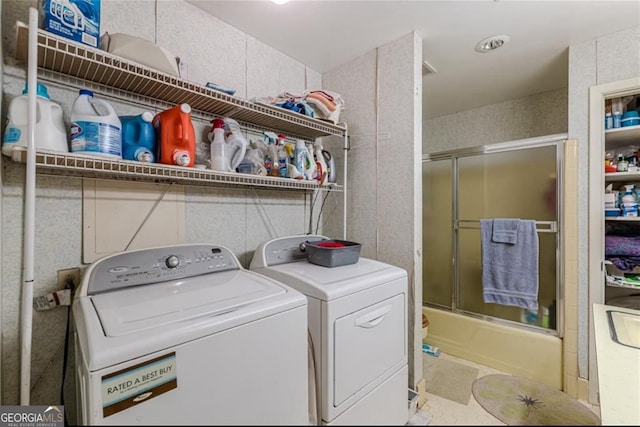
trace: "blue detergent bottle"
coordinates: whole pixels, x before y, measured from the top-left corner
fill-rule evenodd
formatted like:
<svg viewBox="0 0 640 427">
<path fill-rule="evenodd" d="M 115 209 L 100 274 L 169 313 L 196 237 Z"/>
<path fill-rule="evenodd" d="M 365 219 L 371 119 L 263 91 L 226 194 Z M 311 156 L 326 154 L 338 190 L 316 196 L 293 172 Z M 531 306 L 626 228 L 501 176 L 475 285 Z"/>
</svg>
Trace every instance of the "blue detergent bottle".
<svg viewBox="0 0 640 427">
<path fill-rule="evenodd" d="M 156 163 L 156 144 L 157 146 L 155 131 L 152 121 L 154 116 L 149 112 L 145 112 L 141 114 L 129 116 L 120 116 L 122 127 L 122 155 L 123 159 L 152 163 Z"/>
</svg>

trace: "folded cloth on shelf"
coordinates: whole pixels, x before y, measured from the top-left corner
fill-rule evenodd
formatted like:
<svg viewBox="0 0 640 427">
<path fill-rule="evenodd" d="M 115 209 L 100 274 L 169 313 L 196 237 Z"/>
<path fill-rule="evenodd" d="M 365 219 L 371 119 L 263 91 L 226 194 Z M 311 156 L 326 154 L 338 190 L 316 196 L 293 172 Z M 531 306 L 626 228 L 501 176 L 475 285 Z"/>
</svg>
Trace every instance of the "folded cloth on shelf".
<svg viewBox="0 0 640 427">
<path fill-rule="evenodd" d="M 640 236 L 627 236 L 609 235 L 605 235 L 605 256 L 640 256 Z"/>
<path fill-rule="evenodd" d="M 633 271 L 635 267 L 640 266 L 640 256 L 619 256 L 617 257 L 612 257 L 606 258 L 610 261 L 620 270 L 624 272 L 629 272 Z"/>
<path fill-rule="evenodd" d="M 516 219 L 512 218 L 497 218 L 493 220 L 493 224 L 492 241 L 496 243 L 500 243 L 517 244 L 517 235 L 520 222 L 519 218 Z"/>
<path fill-rule="evenodd" d="M 483 298 L 485 303 L 494 303 L 538 310 L 538 304 L 539 270 L 538 272 L 539 244 L 535 220 L 519 220 L 516 243 L 497 243 L 492 240 L 494 225 L 494 219 L 480 219 L 481 237 Z"/>
<path fill-rule="evenodd" d="M 252 98 L 252 101 L 267 104 L 286 109 L 308 116 L 331 121 L 336 125 L 339 120 L 340 114 L 344 109 L 344 102 L 341 96 L 337 93 L 326 90 L 318 90 L 308 91 L 307 90 L 300 92 L 283 92 L 274 97 L 272 96 Z"/>
<path fill-rule="evenodd" d="M 318 90 L 314 91 L 310 91 L 306 96 L 305 101 L 310 104 L 316 113 L 316 117 L 338 123 L 340 114 L 344 109 L 344 102 L 341 96 L 335 92 L 324 90 Z"/>
</svg>

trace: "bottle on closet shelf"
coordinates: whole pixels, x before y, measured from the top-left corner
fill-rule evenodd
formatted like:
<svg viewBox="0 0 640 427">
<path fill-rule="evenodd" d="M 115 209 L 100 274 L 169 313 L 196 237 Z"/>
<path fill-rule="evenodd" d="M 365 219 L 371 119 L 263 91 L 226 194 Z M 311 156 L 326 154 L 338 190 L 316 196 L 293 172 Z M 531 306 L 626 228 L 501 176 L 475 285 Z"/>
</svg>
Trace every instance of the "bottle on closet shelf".
<svg viewBox="0 0 640 427">
<path fill-rule="evenodd" d="M 613 128 L 613 121 L 612 112 L 611 114 L 610 112 L 605 114 L 605 130 L 608 130 Z"/>
<path fill-rule="evenodd" d="M 617 172 L 627 172 L 628 170 L 628 162 L 627 162 L 622 154 L 619 154 L 616 169 L 617 167 Z"/>
</svg>

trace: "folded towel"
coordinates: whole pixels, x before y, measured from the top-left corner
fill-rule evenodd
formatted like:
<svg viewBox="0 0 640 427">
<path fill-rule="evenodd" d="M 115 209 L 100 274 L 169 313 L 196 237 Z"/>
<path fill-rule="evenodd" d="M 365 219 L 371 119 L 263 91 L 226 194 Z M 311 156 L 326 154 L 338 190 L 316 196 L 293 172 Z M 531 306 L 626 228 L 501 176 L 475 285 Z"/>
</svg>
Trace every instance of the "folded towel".
<svg viewBox="0 0 640 427">
<path fill-rule="evenodd" d="M 537 310 L 538 304 L 539 269 L 538 238 L 535 220 L 519 220 L 516 244 L 497 243 L 492 240 L 494 226 L 494 219 L 480 219 L 482 259 L 482 278 L 484 302 L 501 304 Z"/>
<path fill-rule="evenodd" d="M 504 218 L 498 218 L 493 220 L 493 224 L 492 241 L 496 243 L 500 243 L 517 244 L 517 239 L 518 227 L 520 223 L 520 219 Z"/>
</svg>

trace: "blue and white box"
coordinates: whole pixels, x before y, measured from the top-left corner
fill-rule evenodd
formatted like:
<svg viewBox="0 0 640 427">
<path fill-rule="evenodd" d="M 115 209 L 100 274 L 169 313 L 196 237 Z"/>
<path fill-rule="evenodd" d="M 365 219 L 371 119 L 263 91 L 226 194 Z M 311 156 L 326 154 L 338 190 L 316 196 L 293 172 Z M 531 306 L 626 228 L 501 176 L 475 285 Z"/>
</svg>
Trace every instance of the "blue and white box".
<svg viewBox="0 0 640 427">
<path fill-rule="evenodd" d="M 54 34 L 97 48 L 99 43 L 100 30 L 101 0 L 39 0 L 40 12 L 43 20 L 42 25 L 43 29 Z"/>
</svg>

